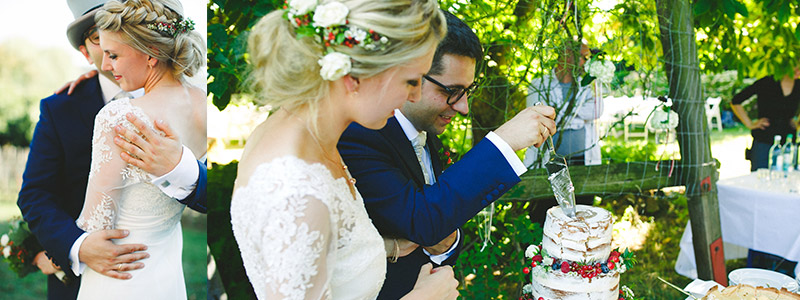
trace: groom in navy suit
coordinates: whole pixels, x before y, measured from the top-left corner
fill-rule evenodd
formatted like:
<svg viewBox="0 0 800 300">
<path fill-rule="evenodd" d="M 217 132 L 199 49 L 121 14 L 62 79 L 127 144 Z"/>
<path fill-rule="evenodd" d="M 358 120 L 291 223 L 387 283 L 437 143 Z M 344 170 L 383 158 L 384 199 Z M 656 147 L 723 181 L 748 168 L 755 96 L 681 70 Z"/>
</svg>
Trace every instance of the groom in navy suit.
<svg viewBox="0 0 800 300">
<path fill-rule="evenodd" d="M 394 239 L 396 249 L 405 243 L 398 240 L 408 240 L 421 246 L 406 256 L 390 258 L 385 283 L 377 299 L 398 299 L 412 289 L 421 265 L 428 263 L 453 265 L 457 259 L 463 239 L 459 228 L 483 209 L 520 181 L 519 176 L 527 170 L 514 152 L 531 145 L 539 146 L 555 129 L 553 108 L 541 106 L 528 108 L 489 134 L 443 173 L 441 161 L 437 155 L 443 145 L 436 135 L 442 133 L 456 113 L 468 114 L 468 97 L 475 87 L 474 78 L 476 62 L 483 59 L 480 41 L 468 26 L 456 17 L 445 11 L 448 30 L 447 35 L 437 48 L 431 69 L 424 77 L 421 99 L 415 103 L 408 102 L 389 119 L 386 126 L 379 130 L 369 130 L 355 123 L 351 124 L 343 134 L 338 145 L 341 154 L 354 178 L 371 219 L 384 238 Z"/>
<path fill-rule="evenodd" d="M 76 299 L 79 285 L 78 275 L 87 267 L 107 276 L 122 279 L 131 278 L 127 271 L 144 267 L 140 260 L 147 257 L 146 245 L 132 244 L 115 245 L 112 240 L 128 236 L 125 230 L 103 230 L 87 234 L 74 223 L 83 206 L 91 158 L 91 143 L 95 116 L 106 102 L 113 100 L 121 91 L 111 75 L 101 71 L 99 76 L 90 76 L 69 95 L 65 93 L 56 94 L 42 100 L 40 104 L 40 118 L 36 126 L 18 200 L 18 205 L 31 230 L 46 251 L 37 255 L 36 262 L 44 274 L 52 274 L 60 268 L 69 280 L 63 283 L 54 275 L 48 276 L 48 299 Z M 134 146 L 141 150 L 136 157 L 122 155 L 124 159 L 155 175 L 165 175 L 155 179 L 161 190 L 197 211 L 206 212 L 206 168 L 181 146 L 176 138 L 162 137 L 146 131 L 148 139 L 134 139 L 135 146 L 124 142 L 117 144 L 127 150 Z M 92 65 L 101 66 L 102 52 L 94 25 L 94 12 L 107 0 L 67 0 L 76 20 L 68 26 L 67 34 L 71 44 L 83 54 Z M 137 127 L 141 127 L 141 121 L 133 120 Z M 127 137 L 132 137 L 130 132 L 120 132 Z"/>
</svg>

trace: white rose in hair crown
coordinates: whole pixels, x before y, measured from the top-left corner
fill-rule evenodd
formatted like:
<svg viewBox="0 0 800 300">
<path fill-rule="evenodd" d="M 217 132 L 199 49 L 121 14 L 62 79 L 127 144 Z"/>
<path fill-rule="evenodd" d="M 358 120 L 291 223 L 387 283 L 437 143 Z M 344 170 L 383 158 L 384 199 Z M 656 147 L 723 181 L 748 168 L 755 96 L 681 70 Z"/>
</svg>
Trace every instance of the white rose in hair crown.
<svg viewBox="0 0 800 300">
<path fill-rule="evenodd" d="M 315 42 L 323 46 L 323 56 L 318 62 L 320 66 L 320 76 L 325 80 L 334 81 L 350 73 L 353 61 L 348 55 L 334 50 L 333 46 L 345 46 L 351 48 L 356 46 L 369 51 L 383 51 L 390 43 L 389 39 L 371 29 L 367 30 L 349 25 L 347 19 L 349 12 L 348 7 L 342 3 L 335 1 L 318 6 L 318 0 L 290 0 L 283 16 L 294 26 L 298 38 L 307 37 L 313 38 Z"/>
<path fill-rule="evenodd" d="M 318 61 L 318 62 L 321 67 L 320 74 L 323 79 L 332 81 L 340 78 L 349 73 L 351 69 L 351 64 L 350 57 L 344 54 L 336 52 L 331 52 Z"/>
</svg>

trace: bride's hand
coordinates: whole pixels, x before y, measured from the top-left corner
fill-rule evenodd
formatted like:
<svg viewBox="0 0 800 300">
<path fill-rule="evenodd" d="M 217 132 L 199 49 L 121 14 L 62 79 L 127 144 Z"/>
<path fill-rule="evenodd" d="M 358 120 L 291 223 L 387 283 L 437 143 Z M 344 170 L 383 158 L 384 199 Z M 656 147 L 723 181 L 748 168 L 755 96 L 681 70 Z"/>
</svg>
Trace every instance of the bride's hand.
<svg viewBox="0 0 800 300">
<path fill-rule="evenodd" d="M 457 299 L 459 294 L 457 290 L 458 282 L 454 277 L 454 273 L 451 266 L 444 266 L 432 269 L 432 264 L 429 263 L 422 266 L 415 285 L 412 291 L 408 294 L 404 296 L 401 300 L 421 299 L 436 300 L 446 300 Z"/>
<path fill-rule="evenodd" d="M 99 71 L 95 70 L 92 70 L 88 72 L 79 76 L 76 80 L 69 82 L 68 82 L 60 88 L 53 93 L 58 94 L 62 92 L 66 89 L 69 88 L 67 94 L 71 95 L 77 85 L 78 85 L 82 82 L 91 78 L 97 75 Z"/>
</svg>

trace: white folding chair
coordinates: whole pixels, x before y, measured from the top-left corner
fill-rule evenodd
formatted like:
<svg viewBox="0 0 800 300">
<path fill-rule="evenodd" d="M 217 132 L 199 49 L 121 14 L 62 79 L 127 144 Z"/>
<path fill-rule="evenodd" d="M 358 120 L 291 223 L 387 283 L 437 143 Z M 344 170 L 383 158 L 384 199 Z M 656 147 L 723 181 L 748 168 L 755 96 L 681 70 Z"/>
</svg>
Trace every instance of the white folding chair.
<svg viewBox="0 0 800 300">
<path fill-rule="evenodd" d="M 705 104 L 707 120 L 708 128 L 711 129 L 713 124 L 716 124 L 717 131 L 723 131 L 721 120 L 721 115 L 719 106 L 721 101 L 721 97 L 711 97 L 706 100 L 706 104 Z M 715 123 L 712 120 L 716 119 Z"/>
</svg>

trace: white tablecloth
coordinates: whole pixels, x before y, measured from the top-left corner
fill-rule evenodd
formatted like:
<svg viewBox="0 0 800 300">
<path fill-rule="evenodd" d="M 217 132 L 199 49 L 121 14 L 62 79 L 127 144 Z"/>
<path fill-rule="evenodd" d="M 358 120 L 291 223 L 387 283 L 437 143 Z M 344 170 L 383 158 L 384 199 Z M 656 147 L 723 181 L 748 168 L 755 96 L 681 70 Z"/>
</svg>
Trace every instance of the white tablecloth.
<svg viewBox="0 0 800 300">
<path fill-rule="evenodd" d="M 724 242 L 780 256 L 792 261 L 800 261 L 800 193 L 796 193 L 800 187 L 797 175 L 793 177 L 767 181 L 757 178 L 756 173 L 752 173 L 744 176 L 722 180 L 717 183 L 721 229 Z M 697 278 L 696 267 L 690 225 L 688 223 L 680 243 L 681 249 L 676 264 L 676 270 L 679 274 L 693 279 Z M 800 263 L 795 270 L 795 274 L 800 274 Z M 732 258 L 726 252 L 726 259 Z"/>
</svg>

